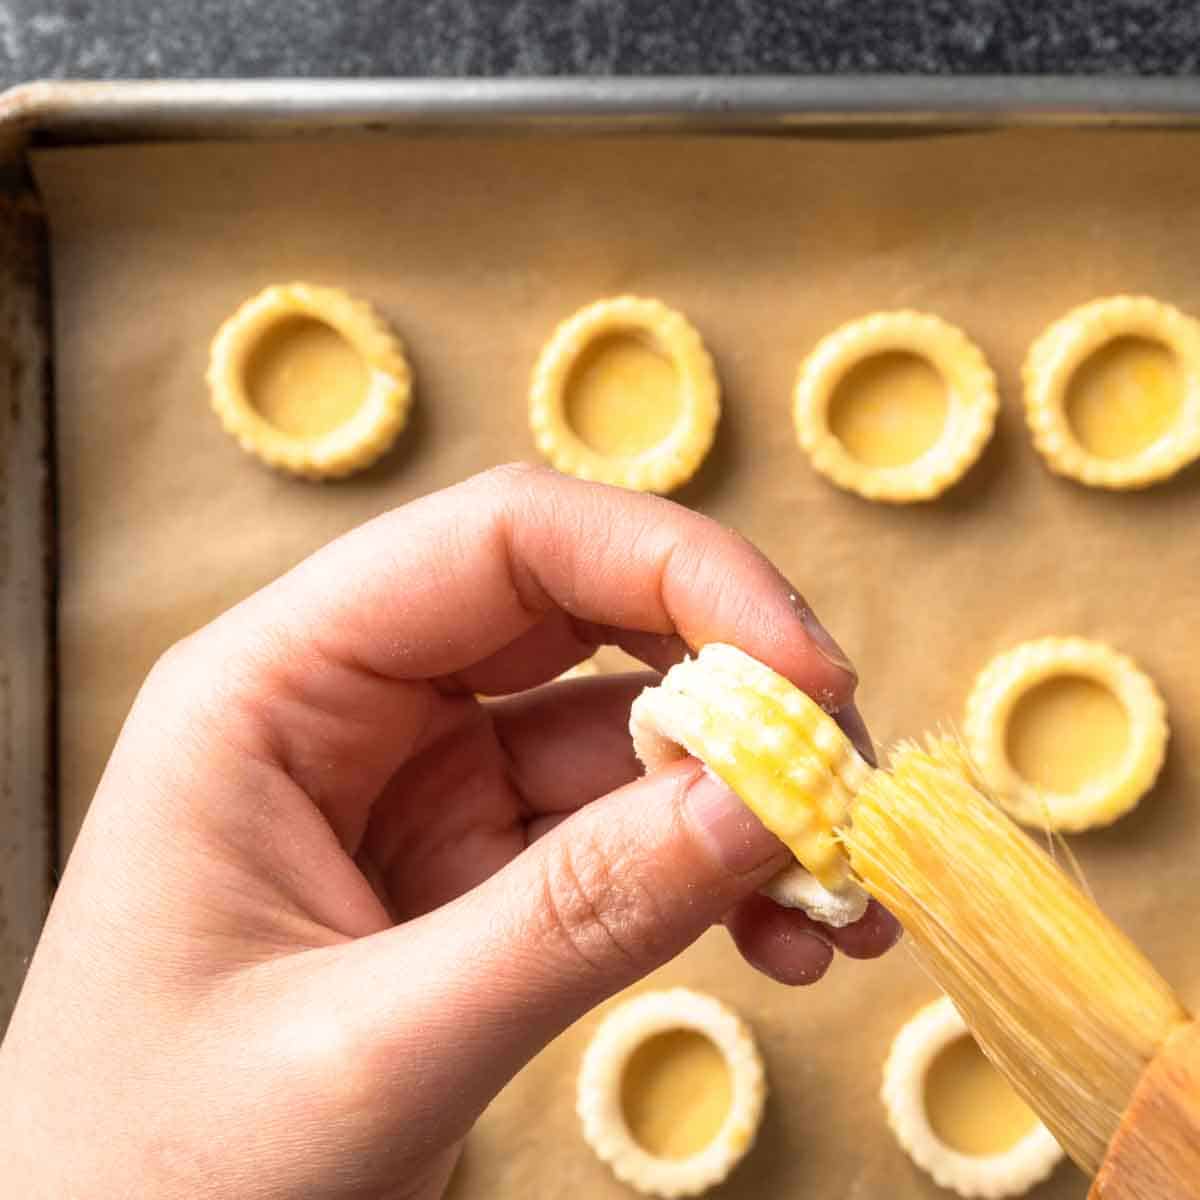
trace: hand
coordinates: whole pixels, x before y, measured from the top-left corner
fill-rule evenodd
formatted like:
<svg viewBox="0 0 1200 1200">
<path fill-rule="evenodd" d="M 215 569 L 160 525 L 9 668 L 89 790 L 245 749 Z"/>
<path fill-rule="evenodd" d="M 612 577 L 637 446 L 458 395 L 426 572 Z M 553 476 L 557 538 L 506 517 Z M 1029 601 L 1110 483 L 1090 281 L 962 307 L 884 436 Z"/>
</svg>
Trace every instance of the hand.
<svg viewBox="0 0 1200 1200">
<path fill-rule="evenodd" d="M 148 677 L 122 732 L 60 886 L 0 1056 L 0 1192 L 30 1198 L 259 1198 L 436 1197 L 445 1185 L 463 1135 L 496 1092 L 539 1048 L 596 1003 L 666 961 L 722 919 L 749 962 L 786 983 L 819 978 L 837 945 L 853 956 L 877 955 L 897 936 L 894 921 L 876 907 L 856 926 L 834 934 L 753 894 L 787 860 L 782 847 L 732 795 L 689 760 L 642 780 L 627 735 L 628 708 L 646 678 L 625 676 L 542 685 L 604 643 L 617 643 L 660 672 L 704 641 L 732 641 L 840 709 L 847 728 L 866 736 L 851 704 L 855 676 L 787 583 L 743 540 L 682 507 L 525 468 L 503 468 L 385 515 L 341 539 L 168 652 Z M 491 703 L 475 698 L 537 689 Z"/>
</svg>

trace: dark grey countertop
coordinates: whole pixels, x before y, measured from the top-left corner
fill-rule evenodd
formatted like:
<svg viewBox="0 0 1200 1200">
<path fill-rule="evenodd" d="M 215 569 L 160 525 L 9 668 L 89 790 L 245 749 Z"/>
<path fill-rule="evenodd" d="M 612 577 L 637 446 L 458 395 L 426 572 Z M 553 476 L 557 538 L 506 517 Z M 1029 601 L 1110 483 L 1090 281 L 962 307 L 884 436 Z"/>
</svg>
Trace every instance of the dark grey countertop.
<svg viewBox="0 0 1200 1200">
<path fill-rule="evenodd" d="M 349 76 L 894 72 L 927 73 L 1068 73 L 1179 74 L 1195 72 L 1200 54 L 1200 4 L 1189 0 L 927 0 L 589 0 L 158 0 L 0 0 L 0 85 L 41 77 L 111 78 L 301 76 Z"/>
</svg>

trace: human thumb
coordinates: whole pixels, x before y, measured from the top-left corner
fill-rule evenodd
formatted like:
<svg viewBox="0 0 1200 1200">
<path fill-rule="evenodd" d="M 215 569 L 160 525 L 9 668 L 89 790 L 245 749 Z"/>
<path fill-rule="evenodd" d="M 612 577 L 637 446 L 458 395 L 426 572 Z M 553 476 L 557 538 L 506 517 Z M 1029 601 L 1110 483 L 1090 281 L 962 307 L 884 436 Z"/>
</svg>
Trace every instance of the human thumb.
<svg viewBox="0 0 1200 1200">
<path fill-rule="evenodd" d="M 535 1053 L 591 1007 L 675 956 L 785 864 L 788 852 L 728 788 L 693 760 L 683 760 L 585 806 L 522 852 L 483 884 L 444 908 L 356 944 L 371 955 L 368 992 L 398 1063 L 422 1062 L 422 1111 L 461 1114 L 463 1132 L 510 1077 Z"/>
</svg>

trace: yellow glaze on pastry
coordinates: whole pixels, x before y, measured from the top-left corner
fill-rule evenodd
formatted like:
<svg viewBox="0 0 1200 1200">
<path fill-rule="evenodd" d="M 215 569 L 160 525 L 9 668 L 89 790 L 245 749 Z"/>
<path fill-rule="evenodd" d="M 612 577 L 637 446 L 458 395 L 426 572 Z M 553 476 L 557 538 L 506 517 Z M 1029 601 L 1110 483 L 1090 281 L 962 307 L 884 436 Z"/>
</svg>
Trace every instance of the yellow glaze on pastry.
<svg viewBox="0 0 1200 1200">
<path fill-rule="evenodd" d="M 1037 1125 L 1038 1118 L 1007 1081 L 985 1057 L 972 1037 L 965 1034 L 943 1048 L 931 1062 L 925 1081 L 924 1101 L 931 1128 L 941 1141 L 960 1153 L 974 1155 L 992 1155 L 1008 1151 Z"/>
<path fill-rule="evenodd" d="M 949 998 L 944 996 L 920 1009 L 897 1034 L 885 1063 L 881 1093 L 889 1125 L 904 1151 L 941 1186 L 966 1197 L 1005 1197 L 1023 1194 L 1049 1175 L 1064 1153 L 1048 1130 L 1002 1076 L 984 1057 Z"/>
<path fill-rule="evenodd" d="M 1183 380 L 1178 361 L 1166 346 L 1142 337 L 1117 337 L 1082 362 L 1067 383 L 1065 401 L 1066 421 L 1083 449 L 1098 458 L 1119 460 L 1137 456 L 1169 433 L 1178 420 L 1183 397 Z"/>
<path fill-rule="evenodd" d="M 760 1124 L 766 1091 L 762 1063 L 751 1032 L 735 1013 L 712 997 L 686 988 L 638 994 L 611 1009 L 593 1036 L 581 1062 L 576 1105 L 586 1141 L 621 1180 L 644 1194 L 668 1197 L 696 1195 L 721 1182 L 750 1149 Z"/>
<path fill-rule="evenodd" d="M 1127 657 L 1102 644 L 1075 638 L 1049 638 L 1023 644 L 991 661 L 980 674 L 968 702 L 964 731 L 972 756 L 997 801 L 1022 823 L 1062 831 L 1076 831 L 1109 823 L 1131 809 L 1152 786 L 1164 759 L 1167 736 L 1165 705 L 1153 682 Z"/>
<path fill-rule="evenodd" d="M 1093 302 L 1073 310 L 1049 327 L 1031 346 L 1023 369 L 1026 415 L 1036 446 L 1053 471 L 1093 486 L 1115 489 L 1140 488 L 1170 477 L 1200 455 L 1200 324 L 1173 307 L 1146 297 L 1117 296 Z"/>
<path fill-rule="evenodd" d="M 975 462 L 992 434 L 998 405 L 994 375 L 980 351 L 955 327 L 929 314 L 903 311 L 874 314 L 846 325 L 821 340 L 801 366 L 795 389 L 793 415 L 798 439 L 817 470 L 838 485 L 870 499 L 899 503 L 933 499 L 957 481 Z"/>
<path fill-rule="evenodd" d="M 850 877 L 847 859 L 835 831 L 847 821 L 852 798 L 873 770 L 859 755 L 834 720 L 794 684 L 734 646 L 711 642 L 696 654 L 671 668 L 658 685 L 644 690 L 631 707 L 630 727 L 639 760 L 652 770 L 687 753 L 696 757 L 733 789 L 823 887 L 835 893 L 861 891 Z"/>
<path fill-rule="evenodd" d="M 622 1079 L 622 1108 L 627 1126 L 637 1143 L 651 1155 L 675 1159 L 690 1157 L 712 1142 L 725 1120 L 731 1101 L 731 1085 L 727 1066 L 719 1050 L 706 1036 L 692 1030 L 678 1030 L 657 1034 L 640 1045 L 628 1061 Z"/>
<path fill-rule="evenodd" d="M 343 476 L 368 465 L 386 451 L 404 426 L 411 402 L 411 374 L 400 343 L 370 307 L 338 290 L 299 283 L 269 287 L 241 306 L 222 326 L 213 343 L 208 374 L 213 406 L 225 429 L 247 450 L 271 466 L 309 478 Z"/>
<path fill-rule="evenodd" d="M 711 447 L 720 413 L 718 384 L 712 362 L 695 329 L 678 313 L 656 300 L 623 296 L 590 304 L 560 324 L 538 358 L 531 385 L 530 420 L 537 447 L 557 469 L 578 476 L 639 490 L 664 493 L 676 488 L 695 473 Z"/>
</svg>

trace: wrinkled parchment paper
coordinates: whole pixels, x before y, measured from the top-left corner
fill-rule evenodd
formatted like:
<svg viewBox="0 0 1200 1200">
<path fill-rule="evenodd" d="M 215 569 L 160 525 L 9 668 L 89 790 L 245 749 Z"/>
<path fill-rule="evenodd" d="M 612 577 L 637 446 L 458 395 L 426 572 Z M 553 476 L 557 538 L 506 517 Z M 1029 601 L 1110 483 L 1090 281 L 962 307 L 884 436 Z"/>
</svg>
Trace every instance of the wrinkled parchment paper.
<svg viewBox="0 0 1200 1200">
<path fill-rule="evenodd" d="M 726 409 L 714 456 L 679 497 L 755 539 L 797 583 L 861 667 L 861 707 L 882 742 L 959 717 L 976 668 L 1018 640 L 1054 632 L 1099 637 L 1134 655 L 1163 687 L 1174 729 L 1168 764 L 1157 792 L 1114 828 L 1072 840 L 1098 898 L 1129 928 L 1186 998 L 1200 1000 L 1200 957 L 1193 933 L 1200 897 L 1200 472 L 1140 495 L 1104 495 L 1049 476 L 1031 447 L 1019 413 L 1018 366 L 1030 339 L 1068 307 L 1114 291 L 1146 292 L 1200 312 L 1200 157 L 1185 133 L 1010 133 L 848 143 L 774 140 L 421 140 L 55 151 L 37 159 L 53 223 L 61 531 L 61 818 L 67 848 L 141 677 L 167 645 L 361 519 L 505 459 L 534 456 L 525 418 L 527 375 L 555 322 L 594 298 L 626 291 L 662 297 L 696 322 L 719 365 Z M 880 1068 L 893 1032 L 933 991 L 903 948 L 877 963 L 838 961 L 820 987 L 790 992 L 743 967 L 719 929 L 650 981 L 706 988 L 738 1008 L 758 1030 L 772 1092 L 757 1147 L 719 1194 L 904 1200 L 941 1194 L 894 1145 L 877 1098 Z M 228 440 L 209 411 L 203 378 L 209 340 L 222 319 L 260 286 L 296 278 L 347 287 L 378 304 L 407 341 L 417 375 L 417 416 L 398 449 L 363 477 L 319 487 L 270 474 Z M 878 507 L 833 489 L 811 471 L 794 441 L 788 403 L 797 362 L 823 333 L 874 308 L 925 308 L 965 327 L 997 369 L 1004 402 L 998 434 L 979 466 L 942 502 L 911 508 Z M 573 1108 L 574 1075 L 595 1016 L 564 1035 L 503 1093 L 472 1135 L 452 1191 L 458 1198 L 627 1195 L 581 1143 Z M 1036 1197 L 1083 1197 L 1085 1180 L 1064 1166 Z"/>
</svg>

